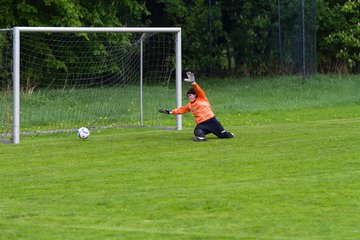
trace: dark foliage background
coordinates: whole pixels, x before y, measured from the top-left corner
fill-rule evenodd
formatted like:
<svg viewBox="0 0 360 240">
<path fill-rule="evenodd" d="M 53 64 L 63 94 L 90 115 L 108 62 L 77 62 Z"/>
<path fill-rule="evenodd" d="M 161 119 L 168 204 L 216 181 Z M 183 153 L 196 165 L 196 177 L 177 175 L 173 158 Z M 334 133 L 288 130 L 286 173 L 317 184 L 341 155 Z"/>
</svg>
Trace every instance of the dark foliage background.
<svg viewBox="0 0 360 240">
<path fill-rule="evenodd" d="M 0 28 L 10 28 L 14 26 L 110 26 L 114 27 L 127 26 L 177 26 L 182 28 L 183 58 L 183 66 L 185 70 L 190 69 L 199 74 L 209 76 L 257 76 L 302 73 L 304 65 L 309 74 L 316 72 L 341 72 L 360 73 L 360 48 L 359 1 L 353 0 L 280 0 L 276 1 L 262 0 L 155 0 L 151 1 L 139 0 L 78 0 L 68 1 L 46 0 L 1 0 L 0 17 Z"/>
</svg>

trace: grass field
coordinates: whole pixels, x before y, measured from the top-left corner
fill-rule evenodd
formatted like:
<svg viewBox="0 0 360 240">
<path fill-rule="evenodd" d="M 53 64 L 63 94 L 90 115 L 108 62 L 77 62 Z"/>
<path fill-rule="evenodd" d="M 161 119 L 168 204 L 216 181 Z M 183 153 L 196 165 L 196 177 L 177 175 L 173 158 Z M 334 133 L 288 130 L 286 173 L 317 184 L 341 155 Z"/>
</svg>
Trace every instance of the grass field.
<svg viewBox="0 0 360 240">
<path fill-rule="evenodd" d="M 113 129 L 93 130 L 89 139 L 80 141 L 74 134 L 62 134 L 31 137 L 22 137 L 20 145 L 0 144 L 0 239 L 212 239 L 360 239 L 360 111 L 359 82 L 356 77 L 342 78 L 321 76 L 307 84 L 297 84 L 295 79 L 290 79 L 290 84 L 283 86 L 276 82 L 253 81 L 225 82 L 208 81 L 202 85 L 208 94 L 218 118 L 228 130 L 235 134 L 235 138 L 222 140 L 210 135 L 207 142 L 191 142 L 193 125 L 191 116 L 184 116 L 184 131 L 172 131 L 153 129 Z"/>
</svg>

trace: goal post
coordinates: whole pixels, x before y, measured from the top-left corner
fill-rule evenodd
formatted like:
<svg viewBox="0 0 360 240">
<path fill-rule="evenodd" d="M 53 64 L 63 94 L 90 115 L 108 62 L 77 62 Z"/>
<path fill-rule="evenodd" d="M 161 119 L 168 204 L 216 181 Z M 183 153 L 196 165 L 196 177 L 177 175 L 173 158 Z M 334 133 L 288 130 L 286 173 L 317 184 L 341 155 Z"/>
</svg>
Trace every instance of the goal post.
<svg viewBox="0 0 360 240">
<path fill-rule="evenodd" d="M 98 116 L 98 118 L 117 118 L 111 114 L 123 112 L 118 118 L 123 118 L 133 112 L 132 107 L 138 109 L 138 127 L 149 125 L 144 118 L 144 112 L 149 111 L 157 112 L 157 109 L 146 110 L 146 108 L 160 107 L 162 103 L 166 107 L 172 103 L 167 99 L 174 99 L 176 107 L 180 107 L 182 103 L 181 28 L 173 27 L 13 27 L 12 73 L 13 89 L 13 119 L 12 142 L 16 144 L 20 143 L 21 125 L 20 114 L 31 114 L 22 112 L 22 89 L 26 88 L 30 95 L 35 93 L 31 92 L 35 87 L 53 98 L 58 98 L 47 92 L 53 85 L 57 88 L 67 89 L 70 93 L 85 83 L 79 83 L 76 78 L 81 74 L 89 89 L 100 92 L 99 98 L 107 98 L 107 102 L 93 102 L 92 105 L 99 105 L 105 108 L 110 101 L 118 105 L 126 105 L 128 113 L 121 109 L 111 109 L 109 115 L 104 117 Z M 79 43 L 72 39 L 67 42 L 54 42 L 58 40 L 49 40 L 53 45 L 47 49 L 41 49 L 41 46 L 36 46 L 36 37 L 32 45 L 25 47 L 29 54 L 27 61 L 34 64 L 34 69 L 26 69 L 30 77 L 22 78 L 23 65 L 22 40 L 24 34 L 45 33 L 45 38 L 50 39 L 50 34 L 71 34 L 87 40 L 86 47 L 92 52 L 80 59 L 81 50 L 72 49 L 75 45 L 86 45 L 83 43 Z M 38 73 L 33 73 L 39 64 L 31 54 L 41 54 L 44 61 L 53 66 L 50 70 L 39 66 L 40 75 L 48 77 L 49 86 L 38 87 L 37 83 L 30 79 L 36 78 Z M 166 94 L 155 106 L 149 103 L 153 100 L 144 100 L 144 96 L 148 96 L 152 94 L 161 94 L 174 86 L 174 91 Z M 147 43 L 158 34 L 170 34 L 174 37 L 171 43 L 164 40 L 155 40 L 154 43 Z M 109 55 L 118 50 L 122 41 L 130 47 L 131 43 L 137 46 L 136 50 L 122 49 L 117 56 Z M 104 125 L 94 125 L 94 127 L 106 127 L 106 123 L 110 126 L 125 125 L 133 126 L 133 123 L 106 122 L 102 119 Z M 54 72 L 54 68 L 66 76 L 60 86 L 54 84 L 56 77 L 61 75 Z M 93 39 L 105 39 L 112 44 L 108 45 L 102 43 L 92 42 L 92 38 L 87 34 L 97 34 Z M 182 130 L 182 120 L 181 115 L 176 115 L 175 129 Z M 60 56 L 68 54 L 67 63 L 60 61 L 55 54 L 56 50 Z M 157 47 L 156 41 L 160 43 L 163 49 L 171 48 L 172 55 Z M 80 126 L 75 124 L 72 126 L 60 123 L 67 132 L 71 127 L 75 128 Z M 130 43 L 130 35 L 136 34 L 141 36 Z M 69 106 L 69 112 L 78 107 L 78 102 L 71 102 L 75 107 Z M 75 65 L 82 61 L 81 69 L 72 68 L 72 64 Z M 122 38 L 113 37 L 108 34 L 125 34 Z M 125 103 L 117 102 L 123 98 L 131 99 Z M 113 60 L 108 67 L 103 67 L 102 64 L 108 64 L 108 60 Z M 101 115 L 99 108 L 95 110 L 95 115 Z M 156 59 L 150 59 L 149 55 L 158 57 Z M 88 123 L 91 128 L 93 123 L 89 119 Z M 128 60 L 118 60 L 126 56 Z M 133 91 L 135 84 L 139 90 Z M 166 87 L 158 90 L 159 85 Z M 107 76 L 98 76 L 103 72 Z M 64 52 L 71 48 L 71 53 Z M 84 103 L 88 109 L 90 104 Z M 154 118 L 162 118 L 158 114 Z M 134 68 L 130 73 L 129 67 Z M 134 102 L 140 106 L 133 106 Z M 38 99 L 36 104 L 43 99 Z M 84 72 L 86 68 L 90 72 Z M 119 89 L 118 93 L 113 89 Z M 152 122 L 149 126 L 155 126 Z M 173 77 L 175 82 L 170 81 Z M 84 94 L 79 92 L 75 95 Z M 149 49 L 145 49 L 145 44 Z M 45 56 L 48 51 L 49 56 Z M 138 58 L 133 61 L 133 57 Z M 37 118 L 37 122 L 42 121 Z M 147 68 L 145 75 L 144 69 Z M 95 70 L 94 65 L 98 67 Z M 30 86 L 21 86 L 25 84 Z M 60 115 L 64 113 L 55 113 Z"/>
</svg>

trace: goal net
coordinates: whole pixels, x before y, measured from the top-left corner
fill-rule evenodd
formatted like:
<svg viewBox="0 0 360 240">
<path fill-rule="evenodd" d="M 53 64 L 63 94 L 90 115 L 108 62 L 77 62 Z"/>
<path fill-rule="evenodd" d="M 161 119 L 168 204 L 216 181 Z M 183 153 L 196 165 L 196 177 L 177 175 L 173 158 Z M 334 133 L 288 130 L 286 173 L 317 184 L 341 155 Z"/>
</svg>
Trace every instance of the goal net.
<svg viewBox="0 0 360 240">
<path fill-rule="evenodd" d="M 0 36 L 1 87 L 0 138 L 18 143 L 20 135 L 25 134 L 72 132 L 83 126 L 90 128 L 129 127 L 161 127 L 181 129 L 181 118 L 171 118 L 158 113 L 159 108 L 181 105 L 181 49 L 180 28 L 44 28 L 20 27 L 10 30 L 2 30 Z"/>
</svg>

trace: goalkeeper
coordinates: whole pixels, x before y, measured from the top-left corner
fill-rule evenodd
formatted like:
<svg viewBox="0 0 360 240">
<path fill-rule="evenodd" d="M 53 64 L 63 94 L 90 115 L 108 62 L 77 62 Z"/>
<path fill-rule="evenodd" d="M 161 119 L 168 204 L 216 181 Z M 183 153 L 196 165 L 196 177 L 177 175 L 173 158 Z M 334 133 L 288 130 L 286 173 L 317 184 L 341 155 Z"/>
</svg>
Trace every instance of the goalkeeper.
<svg viewBox="0 0 360 240">
<path fill-rule="evenodd" d="M 205 135 L 212 133 L 221 138 L 232 138 L 234 134 L 227 132 L 216 118 L 211 108 L 211 106 L 205 94 L 205 93 L 195 81 L 194 73 L 190 72 L 186 72 L 188 79 L 184 79 L 184 81 L 191 83 L 193 87 L 187 91 L 187 96 L 190 102 L 188 104 L 177 109 L 170 110 L 164 109 L 160 109 L 159 112 L 167 114 L 177 115 L 186 113 L 191 112 L 195 119 L 196 126 L 194 132 L 195 137 L 192 139 L 195 141 L 205 141 L 206 139 Z"/>
</svg>

